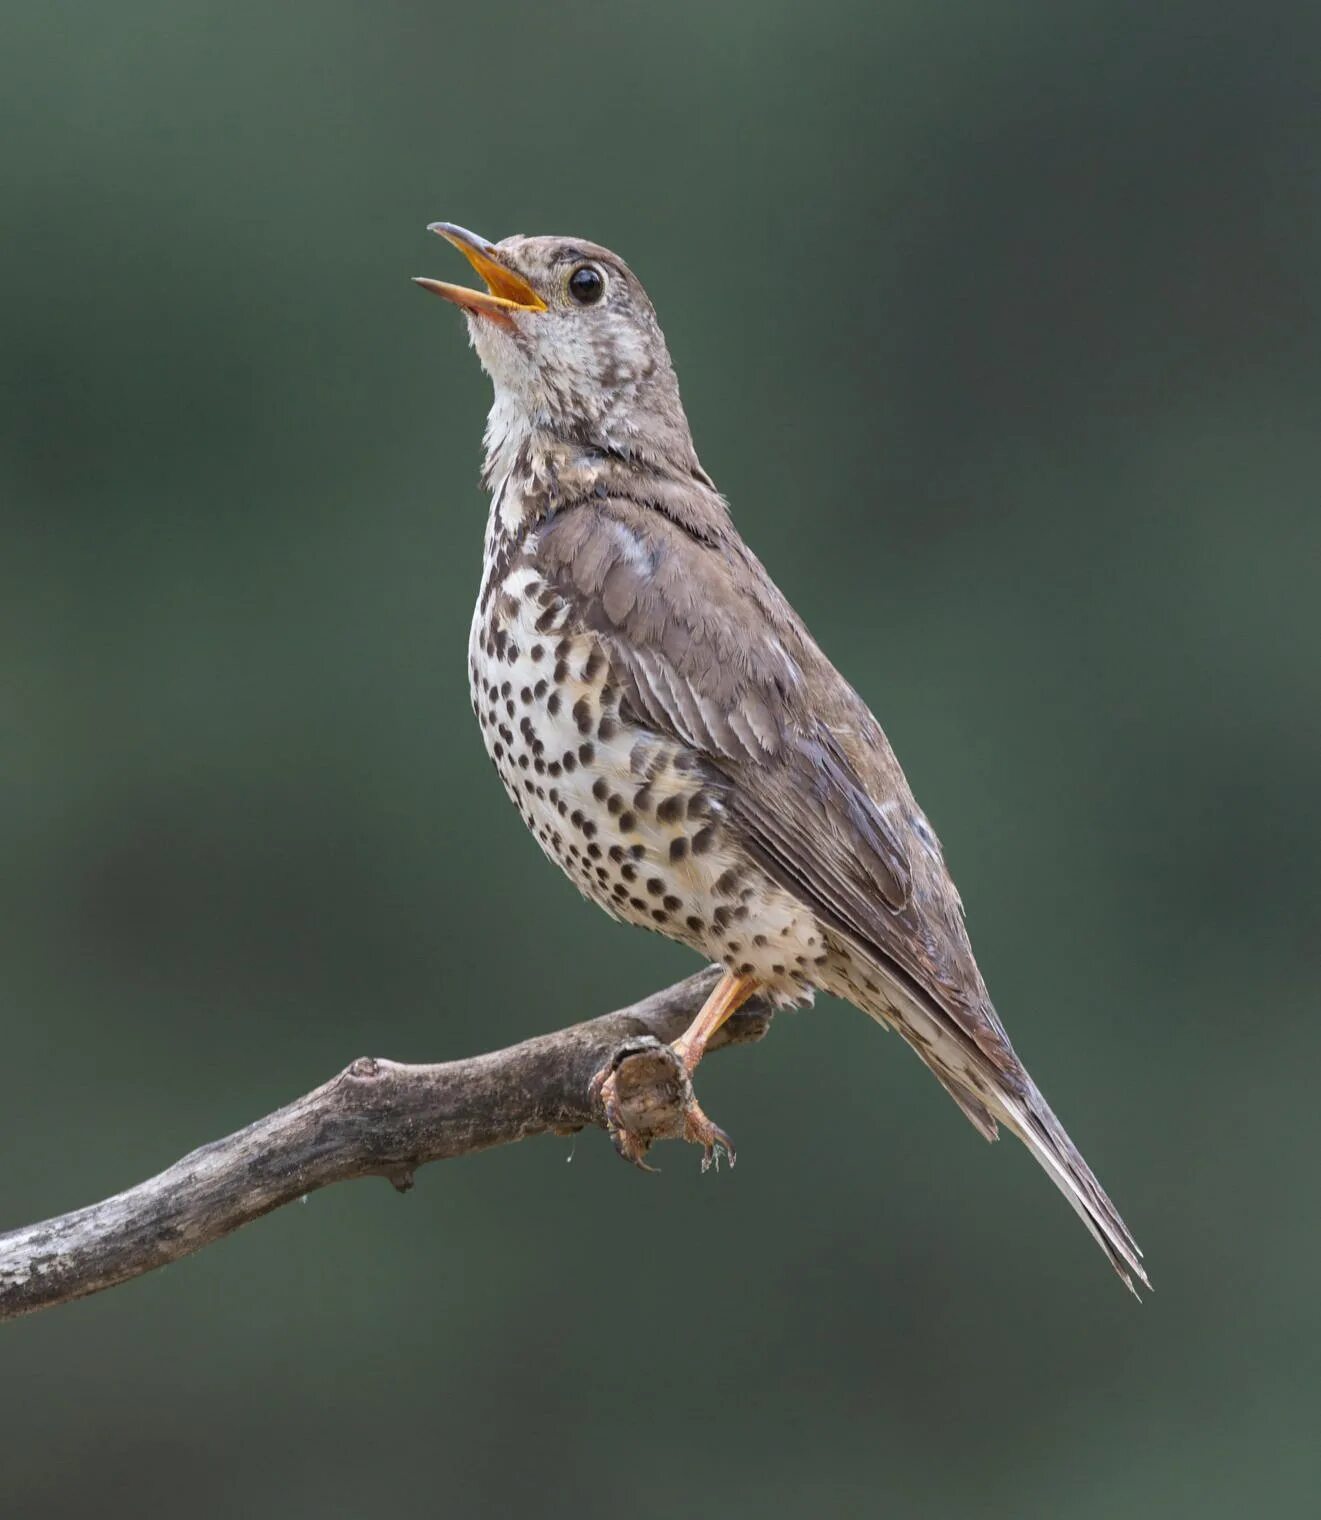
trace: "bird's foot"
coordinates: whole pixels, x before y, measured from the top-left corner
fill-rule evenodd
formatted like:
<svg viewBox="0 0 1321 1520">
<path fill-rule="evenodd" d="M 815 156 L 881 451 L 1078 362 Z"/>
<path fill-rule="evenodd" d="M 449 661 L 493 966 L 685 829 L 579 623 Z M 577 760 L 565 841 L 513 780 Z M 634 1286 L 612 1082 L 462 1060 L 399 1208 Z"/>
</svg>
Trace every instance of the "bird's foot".
<svg viewBox="0 0 1321 1520">
<path fill-rule="evenodd" d="M 600 1101 L 608 1134 L 619 1156 L 644 1171 L 653 1172 L 659 1170 L 648 1164 L 645 1158 L 652 1139 L 630 1128 L 625 1118 L 625 1099 L 621 1094 L 618 1066 L 602 1067 L 593 1080 L 590 1091 L 593 1101 Z"/>
<path fill-rule="evenodd" d="M 694 1095 L 689 1071 L 674 1050 L 648 1035 L 623 1043 L 592 1081 L 590 1092 L 593 1102 L 599 1102 L 608 1133 L 619 1156 L 646 1171 L 657 1170 L 644 1160 L 652 1144 L 661 1139 L 679 1139 L 704 1147 L 703 1172 L 724 1153 L 732 1166 L 735 1154 L 731 1138 L 705 1115 Z"/>
<path fill-rule="evenodd" d="M 736 1161 L 736 1153 L 732 1140 L 725 1131 L 708 1118 L 694 1097 L 686 1110 L 683 1138 L 686 1142 L 701 1145 L 704 1151 L 701 1168 L 704 1173 L 713 1166 L 718 1170 L 722 1152 L 731 1169 Z"/>
</svg>

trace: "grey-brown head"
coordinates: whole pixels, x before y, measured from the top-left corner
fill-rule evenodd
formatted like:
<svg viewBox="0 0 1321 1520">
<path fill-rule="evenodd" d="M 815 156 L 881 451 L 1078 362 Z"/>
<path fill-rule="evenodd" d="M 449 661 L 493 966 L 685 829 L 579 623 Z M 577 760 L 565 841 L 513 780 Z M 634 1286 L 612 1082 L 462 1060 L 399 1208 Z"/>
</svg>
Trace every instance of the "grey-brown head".
<svg viewBox="0 0 1321 1520">
<path fill-rule="evenodd" d="M 599 245 L 576 238 L 512 236 L 495 245 L 455 224 L 435 223 L 428 228 L 458 248 L 487 285 L 484 292 L 421 277 L 415 282 L 459 306 L 466 313 L 471 340 L 495 388 L 495 414 L 504 412 L 506 423 L 687 470 L 698 467 L 665 340 L 647 293 L 622 259 Z"/>
</svg>

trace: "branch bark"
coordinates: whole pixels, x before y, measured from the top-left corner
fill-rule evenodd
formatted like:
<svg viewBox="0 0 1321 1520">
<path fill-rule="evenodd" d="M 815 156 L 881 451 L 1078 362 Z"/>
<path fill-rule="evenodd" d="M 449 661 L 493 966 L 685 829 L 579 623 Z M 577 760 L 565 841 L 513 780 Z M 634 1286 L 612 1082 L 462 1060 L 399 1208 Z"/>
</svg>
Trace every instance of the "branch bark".
<svg viewBox="0 0 1321 1520">
<path fill-rule="evenodd" d="M 609 1067 L 619 1069 L 626 1123 L 648 1141 L 681 1135 L 690 1089 L 665 1047 L 682 1032 L 719 979 L 715 966 L 629 1007 L 493 1053 L 438 1065 L 411 1065 L 363 1057 L 321 1086 L 243 1129 L 195 1150 L 155 1177 L 101 1202 L 0 1236 L 0 1321 L 97 1292 L 189 1255 L 268 1212 L 334 1182 L 382 1175 L 406 1191 L 417 1166 L 548 1133 L 567 1134 L 604 1120 L 593 1079 Z M 770 1010 L 753 1001 L 731 1019 L 710 1044 L 711 1050 L 760 1039 L 770 1025 Z"/>
</svg>

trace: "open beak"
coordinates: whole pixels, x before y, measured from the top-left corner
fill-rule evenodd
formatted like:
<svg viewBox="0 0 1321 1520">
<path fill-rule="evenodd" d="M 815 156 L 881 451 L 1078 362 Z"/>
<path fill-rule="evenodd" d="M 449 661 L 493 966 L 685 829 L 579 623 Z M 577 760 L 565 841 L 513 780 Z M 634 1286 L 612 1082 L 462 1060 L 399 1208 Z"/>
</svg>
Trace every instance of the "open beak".
<svg viewBox="0 0 1321 1520">
<path fill-rule="evenodd" d="M 501 261 L 498 249 L 478 235 L 454 224 L 437 222 L 429 225 L 428 230 L 444 238 L 461 251 L 488 288 L 484 292 L 423 277 L 416 277 L 413 282 L 470 312 L 489 317 L 509 326 L 514 312 L 547 311 L 547 305 L 522 278 Z"/>
</svg>

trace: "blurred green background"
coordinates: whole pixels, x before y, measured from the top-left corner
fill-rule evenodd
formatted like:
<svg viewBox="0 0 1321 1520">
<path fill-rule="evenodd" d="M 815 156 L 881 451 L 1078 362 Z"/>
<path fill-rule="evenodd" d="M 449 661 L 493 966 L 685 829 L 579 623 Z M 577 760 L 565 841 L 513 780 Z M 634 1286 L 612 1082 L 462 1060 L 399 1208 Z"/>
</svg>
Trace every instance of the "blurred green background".
<svg viewBox="0 0 1321 1520">
<path fill-rule="evenodd" d="M 379 1515 L 1101 1517 L 1315 1514 L 1321 1396 L 1317 936 L 1321 481 L 1321 11 L 1313 4 L 834 3 L 484 4 L 19 1 L 0 22 L 0 500 L 2 1228 L 92 1201 L 294 1096 L 363 1052 L 427 1060 L 498 1046 L 620 1004 L 693 969 L 678 947 L 611 924 L 544 863 L 490 770 L 468 710 L 464 653 L 486 504 L 475 482 L 488 393 L 455 313 L 409 286 L 412 273 L 461 278 L 461 260 L 422 229 L 441 216 L 487 233 L 579 233 L 619 249 L 649 286 L 668 334 L 702 456 L 770 570 L 885 722 L 960 880 L 983 969 L 1019 1048 L 1145 1246 L 1157 1293 L 1139 1309 L 1019 1147 L 986 1148 L 902 1046 L 841 1005 L 781 1019 L 765 1045 L 703 1068 L 703 1100 L 741 1143 L 738 1171 L 707 1176 L 673 1146 L 653 1179 L 622 1167 L 599 1132 L 428 1169 L 405 1201 L 381 1181 L 328 1190 L 163 1273 L 0 1331 L 0 1493 L 7 1516 L 375 1517 Z"/>
</svg>

